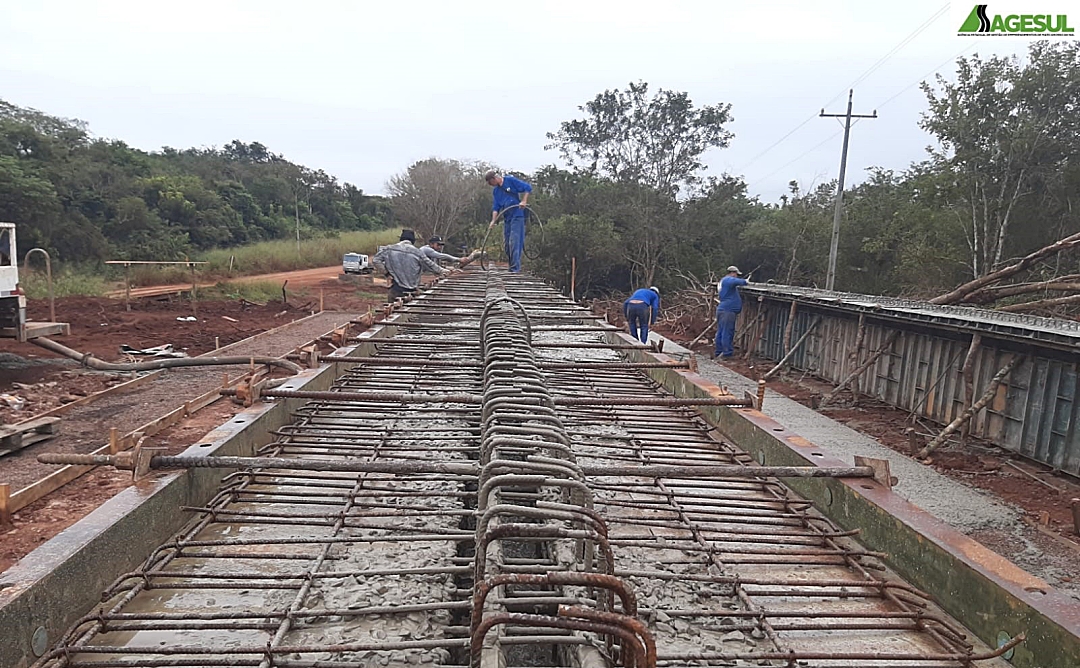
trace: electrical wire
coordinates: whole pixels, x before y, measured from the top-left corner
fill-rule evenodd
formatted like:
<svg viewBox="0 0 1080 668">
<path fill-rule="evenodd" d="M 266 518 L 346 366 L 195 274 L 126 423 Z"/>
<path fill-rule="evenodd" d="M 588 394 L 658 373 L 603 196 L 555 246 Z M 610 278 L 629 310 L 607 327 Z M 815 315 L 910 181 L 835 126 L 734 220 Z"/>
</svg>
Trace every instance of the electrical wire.
<svg viewBox="0 0 1080 668">
<path fill-rule="evenodd" d="M 844 91 L 851 90 L 859 83 L 865 80 L 884 64 L 945 14 L 951 5 L 945 4 L 871 66 L 852 82 L 822 106 L 827 107 L 843 95 Z M 818 116 L 816 113 L 810 116 L 739 168 L 735 173 L 741 173 L 758 160 Z"/>
</svg>

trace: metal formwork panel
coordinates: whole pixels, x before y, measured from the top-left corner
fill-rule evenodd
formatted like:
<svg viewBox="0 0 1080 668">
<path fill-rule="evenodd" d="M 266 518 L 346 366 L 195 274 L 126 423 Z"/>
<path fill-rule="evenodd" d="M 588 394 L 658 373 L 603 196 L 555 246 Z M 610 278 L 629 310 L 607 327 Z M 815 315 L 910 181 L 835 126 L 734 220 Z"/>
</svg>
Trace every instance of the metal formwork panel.
<svg viewBox="0 0 1080 668">
<path fill-rule="evenodd" d="M 897 321 L 893 310 L 887 319 L 864 314 L 866 328 L 860 361 L 879 349 L 891 332 L 901 329 L 894 343 L 855 381 L 853 390 L 943 425 L 958 417 L 965 408 L 965 385 L 962 370 L 974 329 L 958 332 L 954 325 L 935 329 L 934 324 L 912 314 L 910 322 Z M 1070 473 L 1080 473 L 1080 432 L 1076 425 L 1080 412 L 1077 395 L 1077 362 L 1067 360 L 1048 343 L 1044 350 L 1035 338 L 1029 357 L 1018 364 L 986 409 L 972 419 L 969 433 Z M 790 367 L 837 384 L 857 366 L 852 357 L 857 338 L 859 313 L 807 298 L 798 305 L 790 343 L 795 343 L 817 317 L 823 319 L 789 361 Z M 757 353 L 775 361 L 784 356 L 784 336 L 790 312 L 792 294 L 776 299 L 767 296 L 748 309 L 743 322 L 752 323 L 762 313 L 767 324 L 759 341 L 752 339 L 761 328 L 749 328 L 745 341 L 756 346 Z M 981 348 L 974 361 L 972 401 L 979 399 L 996 373 L 1015 355 L 1016 345 L 983 330 Z"/>
</svg>

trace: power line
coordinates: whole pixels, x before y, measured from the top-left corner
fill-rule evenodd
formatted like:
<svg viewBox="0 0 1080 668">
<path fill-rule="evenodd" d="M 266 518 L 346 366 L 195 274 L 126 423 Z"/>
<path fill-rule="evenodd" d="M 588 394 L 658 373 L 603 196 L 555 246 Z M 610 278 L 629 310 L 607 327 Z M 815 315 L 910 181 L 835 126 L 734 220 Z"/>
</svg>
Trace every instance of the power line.
<svg viewBox="0 0 1080 668">
<path fill-rule="evenodd" d="M 891 102 L 915 86 L 919 84 L 929 76 L 935 73 L 946 65 L 952 62 L 976 46 L 976 40 L 972 40 L 969 45 L 956 54 L 921 76 L 913 82 L 902 89 L 875 107 L 879 109 Z"/>
<path fill-rule="evenodd" d="M 895 55 L 945 14 L 949 9 L 950 5 L 946 4 L 938 10 L 911 33 L 889 51 L 850 84 L 847 88 L 849 89 L 853 88 L 858 84 L 866 80 L 871 75 L 883 66 L 891 57 Z M 826 104 L 827 106 L 842 96 L 842 91 Z"/>
<path fill-rule="evenodd" d="M 893 56 L 927 29 L 947 12 L 950 6 L 946 4 L 938 10 L 859 76 L 856 80 L 822 106 L 828 106 L 842 95 L 844 90 L 848 90 L 865 80 Z M 812 114 L 783 136 L 739 168 L 734 172 L 743 173 L 748 167 L 803 127 L 818 115 Z"/>
<path fill-rule="evenodd" d="M 801 160 L 809 154 L 820 148 L 843 133 L 843 127 L 818 144 L 804 152 L 797 157 L 793 159 L 758 180 L 764 181 L 779 172 L 783 170 L 792 164 Z M 817 116 L 815 113 L 815 119 Z"/>
</svg>

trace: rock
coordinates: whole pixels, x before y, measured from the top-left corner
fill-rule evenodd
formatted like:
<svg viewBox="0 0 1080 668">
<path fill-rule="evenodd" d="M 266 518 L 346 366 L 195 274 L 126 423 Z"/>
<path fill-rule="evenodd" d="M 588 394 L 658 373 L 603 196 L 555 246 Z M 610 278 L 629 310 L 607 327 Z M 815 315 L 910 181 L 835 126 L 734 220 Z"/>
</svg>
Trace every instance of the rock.
<svg viewBox="0 0 1080 668">
<path fill-rule="evenodd" d="M 666 623 L 671 621 L 671 617 L 667 614 L 661 610 L 657 610 L 655 613 L 657 621 Z"/>
<path fill-rule="evenodd" d="M 765 632 L 759 628 L 754 628 L 751 632 L 751 637 L 757 639 L 764 639 L 766 636 Z"/>
<path fill-rule="evenodd" d="M 743 642 L 746 638 L 744 633 L 738 630 L 734 630 L 724 634 L 721 638 L 721 642 L 727 642 L 731 641 L 736 642 Z"/>
<path fill-rule="evenodd" d="M 659 621 L 656 625 L 657 629 L 665 633 L 675 635 L 675 629 L 670 625 Z"/>
<path fill-rule="evenodd" d="M 78 397 L 69 394 L 65 394 L 58 399 L 63 404 L 68 404 L 73 402 L 78 401 Z"/>
</svg>

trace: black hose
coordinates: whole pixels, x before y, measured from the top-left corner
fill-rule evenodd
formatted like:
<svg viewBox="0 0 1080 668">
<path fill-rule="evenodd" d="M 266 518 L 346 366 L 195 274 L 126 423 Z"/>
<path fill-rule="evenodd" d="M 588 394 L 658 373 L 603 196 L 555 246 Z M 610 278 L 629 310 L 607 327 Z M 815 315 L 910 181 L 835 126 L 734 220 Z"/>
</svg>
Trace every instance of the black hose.
<svg viewBox="0 0 1080 668">
<path fill-rule="evenodd" d="M 111 363 L 95 358 L 92 354 L 79 352 L 45 337 L 36 337 L 29 341 L 50 351 L 76 360 L 86 367 L 103 371 L 148 371 L 169 368 L 226 365 L 247 365 L 251 363 L 276 367 L 295 374 L 303 370 L 300 366 L 289 361 L 272 357 L 251 357 L 247 356 L 215 357 L 173 358 L 133 363 Z"/>
<path fill-rule="evenodd" d="M 539 238 L 536 248 L 538 249 L 543 245 L 544 239 L 544 228 L 541 220 L 534 210 L 527 206 L 521 207 L 514 205 L 500 211 L 496 218 L 488 227 L 485 232 L 481 246 L 481 254 L 479 259 L 480 265 L 482 270 L 487 271 L 488 267 L 486 261 L 486 251 L 489 238 L 491 231 L 496 223 L 503 219 L 507 211 L 517 208 L 523 208 L 526 212 L 526 224 L 528 224 L 530 217 L 536 220 L 539 231 Z M 528 246 L 523 242 L 523 254 L 527 259 L 534 260 L 539 257 L 539 250 L 531 252 L 524 249 Z M 503 248 L 504 254 L 508 260 L 509 254 L 504 242 Z"/>
</svg>

